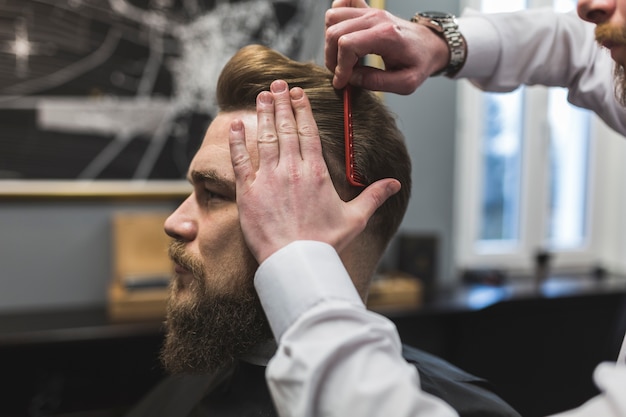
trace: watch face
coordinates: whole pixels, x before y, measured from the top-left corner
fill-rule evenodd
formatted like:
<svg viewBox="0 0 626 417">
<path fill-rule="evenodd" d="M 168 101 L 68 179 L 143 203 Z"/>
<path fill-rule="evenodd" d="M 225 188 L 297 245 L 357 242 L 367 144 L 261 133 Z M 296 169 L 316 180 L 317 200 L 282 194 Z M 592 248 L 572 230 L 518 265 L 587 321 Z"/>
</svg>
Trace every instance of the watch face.
<svg viewBox="0 0 626 417">
<path fill-rule="evenodd" d="M 425 18 L 436 19 L 447 19 L 454 18 L 454 15 L 453 15 L 449 13 L 432 11 L 428 11 L 424 12 L 420 12 L 419 15 L 425 17 Z"/>
</svg>

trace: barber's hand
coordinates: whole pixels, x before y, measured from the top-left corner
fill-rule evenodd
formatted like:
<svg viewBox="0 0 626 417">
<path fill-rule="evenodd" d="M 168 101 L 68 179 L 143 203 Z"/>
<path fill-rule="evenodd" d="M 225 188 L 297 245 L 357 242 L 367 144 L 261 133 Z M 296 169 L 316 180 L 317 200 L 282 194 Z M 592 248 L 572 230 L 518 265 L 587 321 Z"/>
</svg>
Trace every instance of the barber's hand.
<svg viewBox="0 0 626 417">
<path fill-rule="evenodd" d="M 371 90 L 407 94 L 414 92 L 430 75 L 446 67 L 449 61 L 449 49 L 444 40 L 427 27 L 397 17 L 384 10 L 368 7 L 364 0 L 335 0 L 325 16 L 325 62 L 328 69 L 334 73 L 333 86 L 338 89 L 343 88 L 348 83 Z M 376 54 L 382 57 L 385 69 L 381 70 L 371 67 L 359 65 L 359 59 L 369 54 Z"/>
<path fill-rule="evenodd" d="M 273 82 L 269 92 L 262 92 L 257 99 L 257 144 L 259 158 L 258 169 L 253 163 L 246 147 L 243 123 L 237 121 L 232 123 L 229 137 L 231 157 L 236 179 L 236 194 L 241 226 L 248 246 L 259 263 L 281 248 L 296 240 L 315 240 L 330 244 L 339 252 L 364 229 L 369 219 L 376 209 L 400 189 L 400 183 L 394 179 L 384 179 L 371 184 L 356 198 L 348 202 L 342 201 L 335 190 L 323 157 L 320 139 L 309 101 L 301 88 L 289 89 L 286 81 L 278 80 Z"/>
</svg>

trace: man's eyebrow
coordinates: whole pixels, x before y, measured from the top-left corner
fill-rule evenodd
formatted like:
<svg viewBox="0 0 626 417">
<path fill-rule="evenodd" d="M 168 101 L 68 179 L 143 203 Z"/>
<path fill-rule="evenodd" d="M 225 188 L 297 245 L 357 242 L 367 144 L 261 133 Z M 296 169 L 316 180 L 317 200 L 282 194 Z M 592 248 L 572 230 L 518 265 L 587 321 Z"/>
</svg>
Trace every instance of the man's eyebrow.
<svg viewBox="0 0 626 417">
<path fill-rule="evenodd" d="M 223 189 L 235 191 L 235 182 L 224 177 L 220 175 L 214 170 L 198 171 L 195 170 L 190 173 L 188 177 L 190 182 L 194 184 L 205 182 L 209 182 Z"/>
</svg>

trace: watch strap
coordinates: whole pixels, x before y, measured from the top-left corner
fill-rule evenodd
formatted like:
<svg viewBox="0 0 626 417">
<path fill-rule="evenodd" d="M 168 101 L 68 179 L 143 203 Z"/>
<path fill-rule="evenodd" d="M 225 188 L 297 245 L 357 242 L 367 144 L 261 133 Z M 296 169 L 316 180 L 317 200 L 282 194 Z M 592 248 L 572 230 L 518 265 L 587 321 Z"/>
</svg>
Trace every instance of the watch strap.
<svg viewBox="0 0 626 417">
<path fill-rule="evenodd" d="M 466 58 L 466 49 L 465 40 L 458 28 L 455 16 L 451 15 L 444 18 L 435 18 L 423 15 L 419 11 L 411 19 L 412 22 L 423 25 L 428 27 L 444 39 L 448 45 L 449 53 L 449 62 L 447 66 L 441 70 L 431 75 L 432 76 L 445 75 L 452 78 L 464 65 Z"/>
</svg>

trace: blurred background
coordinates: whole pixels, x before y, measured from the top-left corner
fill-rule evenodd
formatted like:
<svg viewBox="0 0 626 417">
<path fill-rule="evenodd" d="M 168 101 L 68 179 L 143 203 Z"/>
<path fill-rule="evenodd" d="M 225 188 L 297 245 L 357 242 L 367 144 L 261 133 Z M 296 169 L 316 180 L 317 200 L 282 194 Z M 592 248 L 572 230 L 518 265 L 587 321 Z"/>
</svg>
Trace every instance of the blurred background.
<svg viewBox="0 0 626 417">
<path fill-rule="evenodd" d="M 160 239 L 162 221 L 189 192 L 183 175 L 215 112 L 214 85 L 222 66 L 235 51 L 247 43 L 264 43 L 296 59 L 322 61 L 325 1 L 93 0 L 6 0 L 0 3 L 0 351 L 0 385 L 9 398 L 0 405 L 0 416 L 119 415 L 163 375 L 156 357 L 162 336 L 161 324 L 168 269 Z M 540 416 L 579 405 L 595 393 L 590 372 L 599 361 L 614 359 L 626 327 L 626 232 L 623 214 L 626 200 L 624 140 L 590 113 L 568 105 L 564 89 L 536 87 L 522 88 L 510 93 L 481 93 L 466 81 L 431 78 L 411 96 L 383 95 L 405 135 L 413 162 L 413 197 L 399 233 L 382 261 L 369 306 L 394 319 L 405 342 L 429 351 L 492 381 L 498 392 L 525 416 Z M 417 0 L 412 2 L 389 0 L 374 4 L 408 20 L 417 10 L 439 10 L 460 14 L 466 7 L 493 13 L 541 6 L 565 12 L 575 9 L 575 0 Z M 145 248 L 138 235 L 155 244 L 148 254 L 130 248 Z"/>
</svg>

